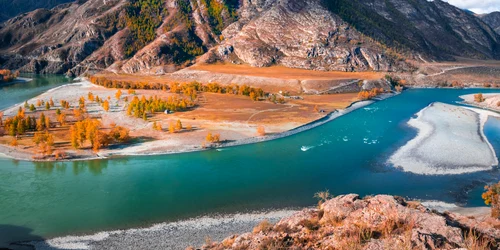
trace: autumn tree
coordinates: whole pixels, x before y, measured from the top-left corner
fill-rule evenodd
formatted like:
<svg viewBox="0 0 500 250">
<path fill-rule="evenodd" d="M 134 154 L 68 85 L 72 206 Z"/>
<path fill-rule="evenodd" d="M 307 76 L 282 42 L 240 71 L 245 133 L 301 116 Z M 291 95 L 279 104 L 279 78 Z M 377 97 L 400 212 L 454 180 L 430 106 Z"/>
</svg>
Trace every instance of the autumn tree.
<svg viewBox="0 0 500 250">
<path fill-rule="evenodd" d="M 490 205 L 491 207 L 491 216 L 495 218 L 500 218 L 500 202 L 499 198 L 500 190 L 500 182 L 498 183 L 487 186 L 485 186 L 485 191 L 482 195 L 482 197 L 486 205 Z"/>
<path fill-rule="evenodd" d="M 258 126 L 257 129 L 257 135 L 261 136 L 265 136 L 266 134 L 265 128 L 262 126 Z"/>
<path fill-rule="evenodd" d="M 61 107 L 62 107 L 66 109 L 69 109 L 70 107 L 70 106 L 69 102 L 65 101 L 66 100 L 62 100 L 60 101 Z"/>
<path fill-rule="evenodd" d="M 213 141 L 213 137 L 212 133 L 209 132 L 206 137 L 206 142 L 212 142 Z"/>
<path fill-rule="evenodd" d="M 50 124 L 51 126 L 51 122 L 49 117 L 47 116 L 46 116 L 44 121 L 45 125 L 45 129 L 46 127 L 47 129 L 51 127 Z"/>
<path fill-rule="evenodd" d="M 182 130 L 183 128 L 183 126 L 180 120 L 177 120 L 175 128 L 177 130 Z"/>
<path fill-rule="evenodd" d="M 38 106 L 36 107 L 41 107 L 42 105 L 42 101 L 39 99 L 38 98 L 36 105 Z"/>
<path fill-rule="evenodd" d="M 365 100 L 373 98 L 380 94 L 384 92 L 384 89 L 382 88 L 373 88 L 373 89 L 369 91 L 365 90 L 359 92 L 358 95 L 358 99 L 363 100 Z"/>
<path fill-rule="evenodd" d="M 213 137 L 212 143 L 220 143 L 221 139 L 220 138 L 220 134 L 214 134 Z"/>
<path fill-rule="evenodd" d="M 102 105 L 103 109 L 107 112 L 109 111 L 109 101 L 107 100 L 105 100 Z"/>
<path fill-rule="evenodd" d="M 52 134 L 51 134 L 47 131 L 43 132 L 36 132 L 34 135 L 33 140 L 38 147 L 39 145 L 39 149 L 40 153 L 44 156 L 49 155 L 51 155 L 53 151 L 54 139 Z"/>
<path fill-rule="evenodd" d="M 61 124 L 59 125 L 64 126 L 66 123 L 66 115 L 64 113 L 60 113 L 57 118 L 57 121 Z"/>
<path fill-rule="evenodd" d="M 80 121 L 84 119 L 84 111 L 81 109 L 74 109 L 73 111 L 73 115 L 75 119 L 75 120 Z"/>
<path fill-rule="evenodd" d="M 175 133 L 176 132 L 176 128 L 174 123 L 172 122 L 170 122 L 169 125 L 169 132 L 171 133 Z"/>
<path fill-rule="evenodd" d="M 88 92 L 88 99 L 91 103 L 92 102 L 95 100 L 94 97 L 93 93 L 92 92 Z"/>
<path fill-rule="evenodd" d="M 257 101 L 258 99 L 258 98 L 255 93 L 256 92 L 252 92 L 249 94 L 250 98 L 254 101 Z"/>
<path fill-rule="evenodd" d="M 477 93 L 479 94 L 475 94 L 474 97 L 474 101 L 480 103 L 485 101 L 485 98 L 484 98 L 482 93 Z"/>
<path fill-rule="evenodd" d="M 46 129 L 46 121 L 44 113 L 41 113 L 40 117 L 39 118 L 36 122 L 36 127 L 37 131 L 41 131 L 45 129 Z"/>
<path fill-rule="evenodd" d="M 76 149 L 77 149 L 81 146 L 80 145 L 78 138 L 78 132 L 76 126 L 71 126 L 70 129 L 70 138 L 71 146 Z"/>
<path fill-rule="evenodd" d="M 50 106 L 49 102 L 46 102 L 45 104 L 45 108 L 46 110 L 50 110 Z"/>
<path fill-rule="evenodd" d="M 112 128 L 109 134 L 111 138 L 112 139 L 117 142 L 123 143 L 128 141 L 129 139 L 130 141 L 129 130 L 129 129 L 120 126 L 116 126 Z"/>
<path fill-rule="evenodd" d="M 18 141 L 16 137 L 14 137 L 10 143 L 10 146 L 17 147 L 18 145 Z"/>
<path fill-rule="evenodd" d="M 79 105 L 80 109 L 84 109 L 85 107 L 85 99 L 82 95 L 82 97 L 80 97 L 79 101 Z"/>
<path fill-rule="evenodd" d="M 54 107 L 54 105 L 55 105 L 53 100 L 52 97 L 51 97 L 49 101 L 49 105 L 52 107 Z"/>
<path fill-rule="evenodd" d="M 36 108 L 34 104 L 32 104 L 29 106 L 29 110 L 32 112 L 36 111 Z"/>
<path fill-rule="evenodd" d="M 90 141 L 92 148 L 96 140 L 96 136 L 98 136 L 99 130 L 102 124 L 98 120 L 92 119 L 87 118 L 87 119 L 75 123 L 70 129 L 70 139 L 71 143 L 74 148 L 79 148 L 83 147 L 86 141 Z"/>
<path fill-rule="evenodd" d="M 219 143 L 220 141 L 220 134 L 213 134 L 209 132 L 206 137 L 206 141 L 210 143 Z"/>
<path fill-rule="evenodd" d="M 120 89 L 115 93 L 115 96 L 118 101 L 119 100 L 120 100 L 122 93 Z"/>
</svg>

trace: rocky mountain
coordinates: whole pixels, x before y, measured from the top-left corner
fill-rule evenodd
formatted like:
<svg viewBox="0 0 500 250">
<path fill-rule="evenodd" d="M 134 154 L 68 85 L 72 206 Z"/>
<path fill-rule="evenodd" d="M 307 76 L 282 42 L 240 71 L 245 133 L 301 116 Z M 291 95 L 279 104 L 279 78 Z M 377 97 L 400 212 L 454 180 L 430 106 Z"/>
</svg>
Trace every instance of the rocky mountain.
<svg viewBox="0 0 500 250">
<path fill-rule="evenodd" d="M 491 27 L 499 34 L 500 34 L 500 12 L 493 12 L 482 16 L 481 19 Z"/>
<path fill-rule="evenodd" d="M 50 9 L 41 9 L 9 19 L 0 28 L 0 67 L 40 73 L 69 73 L 78 75 L 88 71 L 108 70 L 116 72 L 158 74 L 175 71 L 197 62 L 213 63 L 219 61 L 263 67 L 273 65 L 316 70 L 365 71 L 394 71 L 412 69 L 407 59 L 418 60 L 449 60 L 456 56 L 479 58 L 500 58 L 500 38 L 490 27 L 473 15 L 441 1 L 412 0 L 166 0 L 89 0 L 73 2 Z"/>
<path fill-rule="evenodd" d="M 41 8 L 52 8 L 58 5 L 65 3 L 74 1 L 72 0 L 0 0 L 0 6 L 3 6 L 0 9 L 0 23 L 11 18 L 23 13 L 35 10 Z"/>
<path fill-rule="evenodd" d="M 476 219 L 473 215 L 467 217 L 452 213 L 440 213 L 432 211 L 417 202 L 408 202 L 401 198 L 382 195 L 362 199 L 357 195 L 352 194 L 340 196 L 325 202 L 317 209 L 306 209 L 280 221 L 274 225 L 266 221 L 261 222 L 252 232 L 230 236 L 219 243 L 209 242 L 199 249 L 363 249 L 368 250 L 393 249 L 497 249 L 500 239 L 499 221 L 491 218 Z"/>
</svg>

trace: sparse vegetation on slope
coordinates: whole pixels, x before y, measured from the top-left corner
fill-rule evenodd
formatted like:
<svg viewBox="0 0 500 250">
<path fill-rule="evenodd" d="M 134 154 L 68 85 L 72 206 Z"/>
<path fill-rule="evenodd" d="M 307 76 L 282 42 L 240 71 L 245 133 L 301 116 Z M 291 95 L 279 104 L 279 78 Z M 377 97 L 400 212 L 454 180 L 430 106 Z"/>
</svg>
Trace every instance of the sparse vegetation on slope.
<svg viewBox="0 0 500 250">
<path fill-rule="evenodd" d="M 132 37 L 127 42 L 125 52 L 127 56 L 131 56 L 140 49 L 156 38 L 156 29 L 162 24 L 165 9 L 164 7 L 165 3 L 164 0 L 131 0 L 126 9 L 126 24 L 132 33 Z"/>
</svg>

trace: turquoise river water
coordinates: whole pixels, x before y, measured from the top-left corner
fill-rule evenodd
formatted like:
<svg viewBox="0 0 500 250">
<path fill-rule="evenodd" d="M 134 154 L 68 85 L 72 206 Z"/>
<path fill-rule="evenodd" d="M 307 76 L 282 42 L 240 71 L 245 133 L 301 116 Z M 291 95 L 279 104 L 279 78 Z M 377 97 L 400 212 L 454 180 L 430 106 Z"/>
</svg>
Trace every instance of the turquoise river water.
<svg viewBox="0 0 500 250">
<path fill-rule="evenodd" d="M 311 206 L 315 204 L 313 193 L 327 189 L 334 194 L 357 193 L 362 195 L 377 194 L 389 194 L 424 200 L 436 200 L 470 206 L 482 205 L 480 196 L 484 184 L 499 179 L 499 169 L 469 174 L 443 176 L 417 175 L 403 172 L 387 164 L 387 158 L 396 150 L 416 135 L 416 131 L 405 124 L 415 113 L 433 102 L 456 103 L 459 95 L 478 92 L 478 90 L 424 89 L 412 89 L 402 94 L 360 109 L 311 130 L 273 141 L 210 151 L 162 156 L 127 157 L 105 160 L 59 163 L 34 163 L 0 158 L 0 234 L 12 240 L 26 240 L 37 235 L 44 238 L 69 234 L 76 234 L 149 225 L 156 222 L 172 221 L 206 215 Z M 32 76 L 36 79 L 29 83 L 21 83 L 0 87 L 0 110 L 46 91 L 69 80 L 58 76 Z M 500 121 L 490 118 L 484 131 L 499 155 L 500 151 Z M 484 93 L 500 91 L 496 90 L 480 90 Z"/>
</svg>

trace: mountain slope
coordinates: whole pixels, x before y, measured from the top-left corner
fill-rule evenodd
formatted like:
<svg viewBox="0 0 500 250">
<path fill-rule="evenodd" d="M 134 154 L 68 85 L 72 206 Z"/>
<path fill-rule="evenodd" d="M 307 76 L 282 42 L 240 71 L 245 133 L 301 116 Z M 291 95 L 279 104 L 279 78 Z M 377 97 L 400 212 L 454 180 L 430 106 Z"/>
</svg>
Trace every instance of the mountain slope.
<svg viewBox="0 0 500 250">
<path fill-rule="evenodd" d="M 70 73 L 78 75 L 88 71 L 110 70 L 115 72 L 161 74 L 174 71 L 197 62 L 213 63 L 219 61 L 263 67 L 273 65 L 316 70 L 365 71 L 384 71 L 411 70 L 407 60 L 449 60 L 456 56 L 485 59 L 500 58 L 500 38 L 491 28 L 475 16 L 439 0 L 430 2 L 423 0 L 266 0 L 257 1 L 243 0 L 89 0 L 75 2 L 49 10 L 41 9 L 14 18 L 4 23 L 0 31 L 0 67 L 40 73 Z"/>
<path fill-rule="evenodd" d="M 500 34 L 500 12 L 494 12 L 490 13 L 481 17 L 481 19 L 491 27 L 499 34 Z"/>
<path fill-rule="evenodd" d="M 40 9 L 7 21 L 0 29 L 0 55 L 4 54 L 3 67 L 19 68 L 23 71 L 42 73 L 67 73 L 80 74 L 90 70 L 98 71 L 110 67 L 130 73 L 149 70 L 163 72 L 165 67 L 183 64 L 204 53 L 210 46 L 218 41 L 217 30 L 224 27 L 226 20 L 231 20 L 229 9 L 219 6 L 219 1 L 211 0 L 203 6 L 214 3 L 218 6 L 218 20 L 212 21 L 214 14 L 208 15 L 209 8 L 192 8 L 194 1 L 182 0 L 169 1 L 153 0 L 89 0 L 56 7 L 50 10 Z"/>
<path fill-rule="evenodd" d="M 72 2 L 74 0 L 0 0 L 0 6 L 2 6 L 0 9 L 0 23 L 6 20 L 26 12 L 32 11 L 36 9 L 43 8 L 51 8 L 64 3 Z"/>
</svg>

